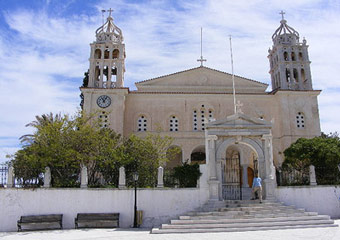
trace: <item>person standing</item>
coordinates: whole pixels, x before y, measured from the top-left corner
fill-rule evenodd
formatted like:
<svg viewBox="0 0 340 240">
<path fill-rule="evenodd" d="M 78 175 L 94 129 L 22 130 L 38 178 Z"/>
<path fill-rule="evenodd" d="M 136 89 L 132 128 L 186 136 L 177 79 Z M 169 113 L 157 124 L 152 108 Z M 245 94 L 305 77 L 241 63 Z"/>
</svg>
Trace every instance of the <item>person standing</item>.
<svg viewBox="0 0 340 240">
<path fill-rule="evenodd" d="M 258 173 L 256 173 L 254 179 L 253 178 L 252 193 L 252 199 L 250 200 L 255 200 L 255 196 L 256 192 L 258 197 L 259 197 L 260 203 L 262 203 L 262 183 L 261 185 L 262 180 L 258 175 Z"/>
</svg>

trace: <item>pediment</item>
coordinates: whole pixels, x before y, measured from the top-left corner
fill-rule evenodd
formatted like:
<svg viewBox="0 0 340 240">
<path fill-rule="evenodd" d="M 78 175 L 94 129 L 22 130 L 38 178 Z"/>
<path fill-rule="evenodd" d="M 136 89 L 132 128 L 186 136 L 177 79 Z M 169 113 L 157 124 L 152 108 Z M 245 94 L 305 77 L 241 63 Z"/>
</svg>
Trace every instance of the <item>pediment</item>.
<svg viewBox="0 0 340 240">
<path fill-rule="evenodd" d="M 199 67 L 184 71 L 136 83 L 137 91 L 150 92 L 220 92 L 231 93 L 233 88 L 232 75 L 224 72 L 205 67 Z M 238 76 L 234 76 L 236 92 L 243 93 L 264 93 L 269 84 L 263 83 Z"/>
<path fill-rule="evenodd" d="M 253 117 L 251 117 L 241 113 L 237 113 L 235 114 L 227 117 L 227 118 L 215 121 L 208 123 L 207 129 L 219 129 L 217 128 L 226 129 L 269 129 L 272 127 L 272 123 L 264 120 Z"/>
</svg>

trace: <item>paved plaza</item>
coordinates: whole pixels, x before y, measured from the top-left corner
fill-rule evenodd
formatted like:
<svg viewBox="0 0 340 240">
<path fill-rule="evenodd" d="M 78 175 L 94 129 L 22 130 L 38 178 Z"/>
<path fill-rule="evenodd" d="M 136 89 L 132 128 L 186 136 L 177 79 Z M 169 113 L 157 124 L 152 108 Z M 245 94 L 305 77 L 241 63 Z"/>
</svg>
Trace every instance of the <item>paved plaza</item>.
<svg viewBox="0 0 340 240">
<path fill-rule="evenodd" d="M 33 232 L 22 232 L 18 233 L 14 232 L 6 233 L 0 233 L 0 239 L 3 240 L 91 240 L 117 239 L 122 240 L 169 240 L 167 239 L 176 240 L 198 240 L 196 239 L 205 240 L 237 240 L 273 240 L 277 239 L 290 240 L 298 240 L 302 239 L 315 240 L 340 240 L 340 227 L 333 227 L 331 228 L 318 228 L 306 229 L 284 230 L 259 231 L 243 232 L 217 233 L 185 234 L 150 234 L 150 229 L 140 229 L 136 230 L 130 229 L 98 229 L 68 230 L 41 231 Z M 340 220 L 335 220 L 335 224 L 340 224 Z"/>
</svg>

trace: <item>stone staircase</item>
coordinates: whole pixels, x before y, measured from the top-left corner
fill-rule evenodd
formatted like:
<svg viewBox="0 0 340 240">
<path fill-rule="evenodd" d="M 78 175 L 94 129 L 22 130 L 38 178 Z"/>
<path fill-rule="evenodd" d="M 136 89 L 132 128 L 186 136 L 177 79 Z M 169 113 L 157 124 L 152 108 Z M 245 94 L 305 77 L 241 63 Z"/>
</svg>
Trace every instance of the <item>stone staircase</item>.
<svg viewBox="0 0 340 240">
<path fill-rule="evenodd" d="M 315 212 L 307 212 L 303 209 L 297 209 L 293 206 L 286 206 L 281 203 L 273 201 L 265 200 L 261 203 L 257 200 L 253 201 L 249 200 L 226 200 L 228 201 L 209 202 L 197 211 L 189 212 L 184 216 L 180 216 L 178 220 L 171 220 L 170 224 L 164 224 L 159 228 L 153 228 L 150 232 L 154 234 L 175 233 L 196 233 L 219 232 L 232 232 L 251 231 L 264 230 L 287 229 L 326 227 L 338 227 L 330 217 L 325 215 L 319 215 Z"/>
</svg>

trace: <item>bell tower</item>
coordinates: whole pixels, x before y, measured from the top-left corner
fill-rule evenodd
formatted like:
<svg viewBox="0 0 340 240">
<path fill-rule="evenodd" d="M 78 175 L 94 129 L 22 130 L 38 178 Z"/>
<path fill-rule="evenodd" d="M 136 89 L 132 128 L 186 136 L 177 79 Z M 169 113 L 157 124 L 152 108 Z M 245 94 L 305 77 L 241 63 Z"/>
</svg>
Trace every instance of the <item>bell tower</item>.
<svg viewBox="0 0 340 240">
<path fill-rule="evenodd" d="M 291 27 L 287 25 L 287 21 L 283 18 L 285 13 L 281 10 L 282 19 L 280 22 L 281 24 L 272 36 L 273 45 L 271 49 L 268 50 L 269 55 L 268 56 L 270 64 L 270 69 L 272 88 L 273 90 L 277 89 L 294 90 L 312 90 L 312 84 L 310 68 L 310 63 L 308 53 L 308 47 L 307 42 L 304 38 L 302 42 L 299 42 L 299 33 Z"/>
<path fill-rule="evenodd" d="M 96 30 L 96 41 L 90 44 L 91 48 L 90 60 L 89 78 L 89 82 L 88 87 L 93 88 L 102 88 L 106 89 L 113 88 L 119 88 L 124 87 L 125 58 L 126 57 L 125 50 L 125 45 L 123 42 L 123 37 L 121 29 L 114 24 L 113 19 L 111 15 L 112 10 L 110 8 L 108 18 L 104 24 Z"/>
</svg>

